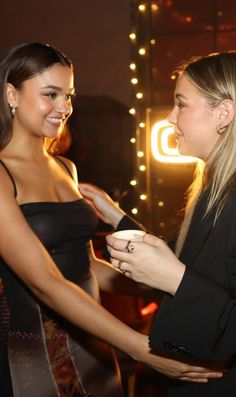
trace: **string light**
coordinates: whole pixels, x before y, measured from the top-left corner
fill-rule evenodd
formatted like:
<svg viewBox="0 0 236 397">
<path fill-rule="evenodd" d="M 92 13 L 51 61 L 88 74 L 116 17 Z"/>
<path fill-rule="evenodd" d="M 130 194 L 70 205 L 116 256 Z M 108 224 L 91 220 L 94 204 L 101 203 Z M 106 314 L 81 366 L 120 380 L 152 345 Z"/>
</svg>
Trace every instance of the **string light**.
<svg viewBox="0 0 236 397">
<path fill-rule="evenodd" d="M 143 13 L 144 12 L 146 11 L 146 5 L 144 4 L 140 4 L 138 7 L 139 11 Z"/>
<path fill-rule="evenodd" d="M 147 199 L 147 195 L 145 194 L 141 194 L 140 197 L 140 199 L 144 201 L 145 200 Z"/>
<path fill-rule="evenodd" d="M 132 43 L 131 49 L 132 51 L 132 60 L 129 65 L 129 69 L 136 74 L 130 78 L 131 85 L 140 87 L 136 90 L 134 89 L 134 98 L 135 102 L 129 110 L 130 114 L 135 114 L 137 122 L 136 139 L 134 137 L 130 139 L 130 142 L 136 145 L 137 159 L 138 177 L 134 177 L 130 182 L 130 186 L 138 186 L 141 191 L 138 195 L 139 199 L 142 201 L 148 200 L 148 194 L 143 193 L 146 189 L 145 185 L 146 183 L 146 177 L 145 173 L 146 169 L 146 141 L 145 137 L 146 121 L 146 114 L 148 106 L 149 97 L 146 92 L 147 86 L 146 75 L 144 71 L 148 65 L 147 65 L 150 47 L 156 44 L 155 38 L 148 36 L 146 30 L 142 30 L 147 23 L 147 17 L 152 13 L 158 11 L 158 6 L 154 0 L 149 2 L 143 1 L 139 1 L 135 2 L 135 8 L 136 16 L 134 13 L 134 25 L 129 36 Z M 137 215 L 139 209 L 136 207 L 131 210 L 132 215 Z M 133 1 L 131 6 L 133 7 Z"/>
<path fill-rule="evenodd" d="M 142 151 L 138 151 L 137 155 L 140 159 L 141 158 L 144 156 L 144 152 Z"/>
<path fill-rule="evenodd" d="M 145 123 L 144 122 L 140 122 L 139 125 L 140 128 L 145 128 Z"/>
<path fill-rule="evenodd" d="M 142 172 L 144 172 L 146 170 L 146 166 L 143 164 L 139 166 L 139 170 Z"/>
<path fill-rule="evenodd" d="M 132 78 L 131 81 L 132 84 L 134 85 L 138 84 L 138 79 L 136 78 Z"/>
<path fill-rule="evenodd" d="M 151 9 L 153 12 L 157 12 L 159 7 L 158 6 L 156 3 L 152 3 L 151 5 Z"/>
<path fill-rule="evenodd" d="M 130 114 L 134 115 L 136 112 L 135 108 L 130 108 L 129 111 Z"/>
<path fill-rule="evenodd" d="M 143 93 L 139 92 L 136 94 L 137 99 L 142 99 L 143 97 Z"/>
<path fill-rule="evenodd" d="M 131 40 L 135 40 L 136 38 L 136 34 L 132 32 L 132 33 L 129 34 L 129 37 Z"/>
<path fill-rule="evenodd" d="M 136 64 L 135 63 L 131 63 L 129 66 L 131 70 L 135 70 L 136 68 Z"/>
<path fill-rule="evenodd" d="M 146 54 L 146 50 L 143 46 L 142 48 L 140 48 L 138 52 L 139 52 L 139 54 L 143 56 L 144 55 Z"/>
<path fill-rule="evenodd" d="M 137 180 L 133 179 L 135 180 L 131 180 L 130 183 L 130 185 L 135 186 L 137 185 Z"/>
</svg>

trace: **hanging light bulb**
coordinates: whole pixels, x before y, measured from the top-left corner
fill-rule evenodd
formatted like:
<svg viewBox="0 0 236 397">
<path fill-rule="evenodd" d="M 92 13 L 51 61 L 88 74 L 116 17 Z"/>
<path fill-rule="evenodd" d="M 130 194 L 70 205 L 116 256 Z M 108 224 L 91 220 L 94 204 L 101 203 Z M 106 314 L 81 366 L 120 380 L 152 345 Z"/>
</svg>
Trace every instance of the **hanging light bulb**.
<svg viewBox="0 0 236 397">
<path fill-rule="evenodd" d="M 131 70 L 135 70 L 136 68 L 136 64 L 135 63 L 131 63 L 129 66 Z"/>
<path fill-rule="evenodd" d="M 132 78 L 131 81 L 132 84 L 134 85 L 138 84 L 138 79 L 136 78 Z"/>
<path fill-rule="evenodd" d="M 136 38 L 136 34 L 132 32 L 132 33 L 129 34 L 129 38 L 134 41 Z"/>
<path fill-rule="evenodd" d="M 139 92 L 136 94 L 137 99 L 142 99 L 143 97 L 143 93 Z"/>
<path fill-rule="evenodd" d="M 141 200 L 143 201 L 147 199 L 147 195 L 145 194 L 141 194 L 140 197 Z"/>
<path fill-rule="evenodd" d="M 144 152 L 142 151 L 138 151 L 137 154 L 138 157 L 141 158 L 144 156 Z"/>
<path fill-rule="evenodd" d="M 135 180 L 131 180 L 130 183 L 130 185 L 135 186 L 137 185 L 137 181 Z"/>
<path fill-rule="evenodd" d="M 138 52 L 139 52 L 139 54 L 143 56 L 144 55 L 146 54 L 146 50 L 143 46 L 142 48 L 140 48 Z"/>
<path fill-rule="evenodd" d="M 140 4 L 138 7 L 139 11 L 143 13 L 146 11 L 146 5 L 144 4 Z"/>
<path fill-rule="evenodd" d="M 136 112 L 135 108 L 130 108 L 129 111 L 130 114 L 134 115 Z"/>
</svg>

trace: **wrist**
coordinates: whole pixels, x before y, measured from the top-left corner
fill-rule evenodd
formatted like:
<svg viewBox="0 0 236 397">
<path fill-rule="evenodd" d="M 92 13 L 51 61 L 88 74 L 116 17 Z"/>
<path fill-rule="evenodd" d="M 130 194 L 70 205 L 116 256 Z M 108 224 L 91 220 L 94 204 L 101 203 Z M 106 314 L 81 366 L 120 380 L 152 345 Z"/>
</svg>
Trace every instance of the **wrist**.
<svg viewBox="0 0 236 397">
<path fill-rule="evenodd" d="M 167 292 L 174 296 L 176 293 L 183 278 L 186 268 L 186 266 L 182 263 L 179 260 L 173 268 L 169 280 L 169 287 Z"/>
<path fill-rule="evenodd" d="M 110 218 L 110 223 L 114 229 L 116 229 L 121 220 L 126 214 L 123 210 L 118 207 L 117 206 L 116 211 L 113 212 L 111 217 Z"/>
</svg>

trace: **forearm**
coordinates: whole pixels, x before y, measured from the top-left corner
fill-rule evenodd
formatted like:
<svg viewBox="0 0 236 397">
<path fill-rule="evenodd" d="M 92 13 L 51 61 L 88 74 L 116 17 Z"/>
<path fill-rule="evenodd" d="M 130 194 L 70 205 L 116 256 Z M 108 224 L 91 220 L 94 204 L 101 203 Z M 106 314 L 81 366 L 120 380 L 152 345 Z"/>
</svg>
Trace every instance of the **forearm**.
<svg viewBox="0 0 236 397">
<path fill-rule="evenodd" d="M 113 268 L 108 262 L 99 259 L 95 259 L 91 262 L 91 266 L 96 276 L 99 286 L 101 290 L 109 293 L 118 294 L 137 297 L 152 296 L 154 300 L 154 298 L 159 300 L 163 294 L 162 292 L 151 288 L 141 283 L 138 283 L 128 278 L 118 271 Z"/>
<path fill-rule="evenodd" d="M 146 353 L 148 356 L 148 343 L 146 337 L 143 336 L 127 326 L 111 314 L 89 296 L 85 291 L 66 280 L 53 277 L 50 281 L 50 288 L 39 291 L 34 291 L 43 302 L 57 312 L 62 316 L 84 330 L 95 336 L 124 351 L 135 359 L 143 361 L 140 345 L 145 345 Z"/>
</svg>

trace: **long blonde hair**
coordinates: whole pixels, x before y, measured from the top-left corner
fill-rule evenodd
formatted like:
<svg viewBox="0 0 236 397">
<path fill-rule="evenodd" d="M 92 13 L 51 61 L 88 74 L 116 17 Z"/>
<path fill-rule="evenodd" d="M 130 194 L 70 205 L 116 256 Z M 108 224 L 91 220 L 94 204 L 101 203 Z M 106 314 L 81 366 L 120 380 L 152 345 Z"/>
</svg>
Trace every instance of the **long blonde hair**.
<svg viewBox="0 0 236 397">
<path fill-rule="evenodd" d="M 235 187 L 236 177 L 236 117 L 230 123 L 224 130 L 215 145 L 209 157 L 204 164 L 199 162 L 196 168 L 194 180 L 187 193 L 187 201 L 184 220 L 181 227 L 176 246 L 176 255 L 179 256 L 186 236 L 189 228 L 196 203 L 201 192 L 209 187 L 209 197 L 205 215 L 206 216 L 214 210 L 215 212 L 215 223 L 223 208 L 228 192 Z M 227 52 L 216 53 L 201 57 L 195 57 L 184 63 L 177 69 L 178 74 L 184 73 L 190 80 L 198 90 L 207 100 L 210 106 L 215 107 L 222 101 L 226 99 L 236 102 L 236 51 L 229 51 Z"/>
</svg>

